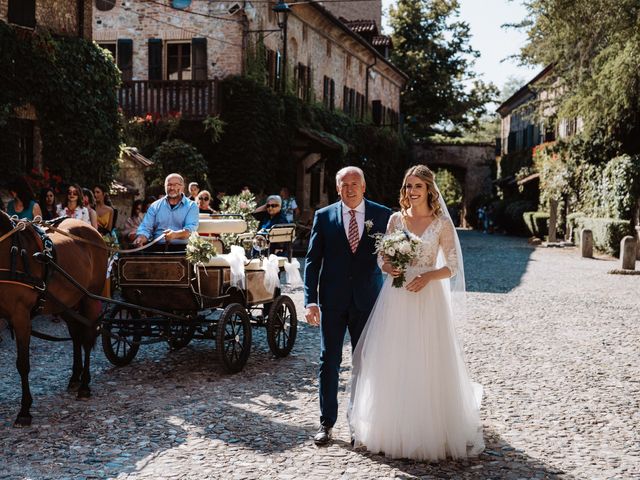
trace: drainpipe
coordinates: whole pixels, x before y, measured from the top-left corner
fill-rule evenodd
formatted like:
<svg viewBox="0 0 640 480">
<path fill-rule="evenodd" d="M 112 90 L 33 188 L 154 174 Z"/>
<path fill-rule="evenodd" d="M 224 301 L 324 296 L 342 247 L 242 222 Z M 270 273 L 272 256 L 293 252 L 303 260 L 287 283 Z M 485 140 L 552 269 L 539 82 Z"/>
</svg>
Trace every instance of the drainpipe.
<svg viewBox="0 0 640 480">
<path fill-rule="evenodd" d="M 374 57 L 374 61 L 371 65 L 367 65 L 366 70 L 365 94 L 365 109 L 368 114 L 369 111 L 369 83 L 370 69 L 376 65 L 377 63 L 377 57 Z"/>
<path fill-rule="evenodd" d="M 77 5 L 78 27 L 78 37 L 83 39 L 84 35 L 84 17 L 85 11 L 84 4 L 84 0 L 77 0 Z"/>
</svg>

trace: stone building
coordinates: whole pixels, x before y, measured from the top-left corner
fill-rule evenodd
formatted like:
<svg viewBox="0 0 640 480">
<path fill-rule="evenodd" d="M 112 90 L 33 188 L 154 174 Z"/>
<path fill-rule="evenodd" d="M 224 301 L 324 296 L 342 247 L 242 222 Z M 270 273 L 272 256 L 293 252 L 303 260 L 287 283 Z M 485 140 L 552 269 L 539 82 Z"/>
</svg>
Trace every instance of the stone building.
<svg viewBox="0 0 640 480">
<path fill-rule="evenodd" d="M 74 36 L 92 40 L 92 8 L 93 0 L 0 0 L 0 21 L 4 22 L 23 31 L 27 35 L 31 32 L 46 31 L 59 36 Z M 16 151 L 16 160 L 19 164 L 18 169 L 24 172 L 29 172 L 33 169 L 41 170 L 43 165 L 42 151 L 41 128 L 36 109 L 30 104 L 25 104 L 16 109 L 10 119 L 7 128 L 12 134 L 11 141 L 14 145 L 6 145 L 2 147 Z"/>
<path fill-rule="evenodd" d="M 198 119 L 218 112 L 217 79 L 244 73 L 249 47 L 262 38 L 266 51 L 268 84 L 276 90 L 286 81 L 302 100 L 320 102 L 330 110 L 339 109 L 355 118 L 371 118 L 377 125 L 398 126 L 400 118 L 400 96 L 408 77 L 387 60 L 391 41 L 378 33 L 382 2 L 378 0 L 341 5 L 335 2 L 291 2 L 287 20 L 279 22 L 273 8 L 278 1 L 245 2 L 197 0 L 151 0 L 135 2 L 126 0 L 96 1 L 93 19 L 94 40 L 112 52 L 123 74 L 124 83 L 119 95 L 121 106 L 126 115 L 166 114 L 178 110 L 184 118 Z M 326 175 L 323 159 L 325 151 L 341 147 L 313 132 L 301 132 L 294 148 L 299 154 L 296 194 L 301 209 L 307 213 L 328 201 L 323 181 Z"/>
</svg>

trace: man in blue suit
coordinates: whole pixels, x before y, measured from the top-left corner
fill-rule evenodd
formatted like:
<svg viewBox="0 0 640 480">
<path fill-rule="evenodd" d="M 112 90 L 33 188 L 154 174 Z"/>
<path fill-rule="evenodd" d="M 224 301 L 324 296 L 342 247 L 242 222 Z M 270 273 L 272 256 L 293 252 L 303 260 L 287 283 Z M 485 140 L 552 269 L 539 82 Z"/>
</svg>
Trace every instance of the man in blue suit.
<svg viewBox="0 0 640 480">
<path fill-rule="evenodd" d="M 320 411 L 320 428 L 314 438 L 316 445 L 326 445 L 332 440 L 332 429 L 337 419 L 338 403 L 337 399 L 339 375 L 345 333 L 349 331 L 352 346 L 354 350 L 383 283 L 382 273 L 378 266 L 375 251 L 374 233 L 385 232 L 391 212 L 388 208 L 363 198 L 366 187 L 363 171 L 356 167 L 345 167 L 336 173 L 336 185 L 341 201 L 319 210 L 315 214 L 305 266 L 305 317 L 309 324 L 321 327 L 321 351 L 319 381 Z"/>
</svg>

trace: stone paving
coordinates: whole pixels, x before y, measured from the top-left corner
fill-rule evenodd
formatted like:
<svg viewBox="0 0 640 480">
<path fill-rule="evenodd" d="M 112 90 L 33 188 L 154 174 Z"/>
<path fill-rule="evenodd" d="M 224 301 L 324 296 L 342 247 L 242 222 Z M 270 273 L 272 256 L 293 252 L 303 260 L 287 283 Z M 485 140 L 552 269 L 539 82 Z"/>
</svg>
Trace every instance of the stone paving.
<svg viewBox="0 0 640 480">
<path fill-rule="evenodd" d="M 113 369 L 98 346 L 93 354 L 92 399 L 80 403 L 65 391 L 71 360 L 70 345 L 32 339 L 32 381 L 34 426 L 22 430 L 11 427 L 19 406 L 19 378 L 15 369 L 15 349 L 5 330 L 0 345 L 0 479 L 148 478 L 211 479 L 352 479 L 392 478 L 531 479 L 625 479 L 640 478 L 640 311 L 640 276 L 616 276 L 605 273 L 618 265 L 612 259 L 582 260 L 575 249 L 534 249 L 521 239 L 462 232 L 466 260 L 469 321 L 458 328 L 472 378 L 485 386 L 482 414 L 487 450 L 476 459 L 429 464 L 390 459 L 351 448 L 344 413 L 349 375 L 349 349 L 345 347 L 345 361 L 341 379 L 341 417 L 335 431 L 336 440 L 329 448 L 316 448 L 310 439 L 316 428 L 318 411 L 316 375 L 319 349 L 319 331 L 302 323 L 292 356 L 277 361 L 270 356 L 263 332 L 254 331 L 254 348 L 244 372 L 230 376 L 220 374 L 211 344 L 199 340 L 177 352 L 169 353 L 165 345 L 143 346 L 131 366 Z M 39 329 L 63 335 L 65 327 L 40 317 L 34 321 Z M 291 293 L 301 314 L 302 293 L 298 290 Z"/>
</svg>

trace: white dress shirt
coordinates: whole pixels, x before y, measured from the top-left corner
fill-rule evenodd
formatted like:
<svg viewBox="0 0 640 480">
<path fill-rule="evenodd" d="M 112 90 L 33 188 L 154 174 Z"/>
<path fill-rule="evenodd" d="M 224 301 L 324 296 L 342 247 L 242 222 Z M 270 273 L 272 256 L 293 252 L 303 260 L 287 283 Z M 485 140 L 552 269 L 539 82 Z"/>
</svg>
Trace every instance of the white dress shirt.
<svg viewBox="0 0 640 480">
<path fill-rule="evenodd" d="M 358 227 L 359 239 L 361 239 L 363 234 L 364 229 L 365 217 L 365 203 L 363 199 L 359 205 L 353 209 L 356 213 L 355 214 L 356 221 Z M 344 228 L 347 239 L 349 238 L 349 225 L 351 218 L 350 212 L 351 208 L 347 206 L 344 202 L 340 202 L 342 203 L 342 212 Z"/>
</svg>

